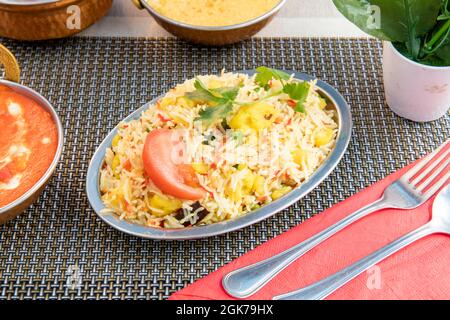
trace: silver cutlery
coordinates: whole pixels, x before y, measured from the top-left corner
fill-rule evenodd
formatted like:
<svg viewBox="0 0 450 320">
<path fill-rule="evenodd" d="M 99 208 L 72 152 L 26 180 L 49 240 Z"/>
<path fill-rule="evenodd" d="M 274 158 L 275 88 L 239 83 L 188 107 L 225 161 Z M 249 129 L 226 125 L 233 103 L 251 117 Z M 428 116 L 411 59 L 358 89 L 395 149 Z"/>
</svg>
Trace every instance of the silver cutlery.
<svg viewBox="0 0 450 320">
<path fill-rule="evenodd" d="M 273 300 L 318 300 L 323 299 L 356 277 L 363 272 L 405 247 L 420 239 L 433 234 L 440 233 L 450 235 L 450 184 L 438 194 L 433 204 L 432 213 L 432 218 L 430 222 L 402 237 L 394 241 L 357 262 L 342 270 L 324 279 L 302 289 L 274 297 Z"/>
<path fill-rule="evenodd" d="M 376 201 L 362 208 L 314 236 L 293 247 L 270 258 L 234 271 L 224 276 L 222 283 L 223 287 L 228 294 L 237 298 L 245 298 L 254 294 L 278 274 L 293 262 L 316 246 L 346 227 L 376 211 L 389 208 L 402 209 L 414 209 L 427 201 L 443 186 L 450 176 L 450 171 L 438 181 L 434 181 L 450 162 L 446 157 L 450 152 L 450 147 L 435 159 L 436 155 L 445 148 L 450 140 L 447 140 L 442 146 L 421 160 L 401 177 L 386 188 L 382 197 Z"/>
</svg>

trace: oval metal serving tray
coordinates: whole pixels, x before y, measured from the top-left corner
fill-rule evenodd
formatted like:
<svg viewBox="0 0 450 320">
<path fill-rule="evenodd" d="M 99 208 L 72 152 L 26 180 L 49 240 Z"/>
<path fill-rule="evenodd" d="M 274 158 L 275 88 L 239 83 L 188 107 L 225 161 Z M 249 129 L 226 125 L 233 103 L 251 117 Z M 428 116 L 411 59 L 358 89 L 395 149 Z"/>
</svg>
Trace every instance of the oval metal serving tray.
<svg viewBox="0 0 450 320">
<path fill-rule="evenodd" d="M 88 169 L 86 191 L 91 206 L 101 219 L 109 225 L 118 230 L 132 235 L 150 239 L 179 240 L 204 238 L 226 233 L 243 228 L 263 220 L 288 207 L 309 193 L 323 181 L 334 169 L 340 161 L 346 151 L 351 137 L 352 127 L 352 119 L 349 107 L 343 97 L 330 85 L 322 81 L 318 80 L 317 84 L 320 94 L 332 101 L 337 111 L 337 119 L 339 130 L 335 147 L 325 161 L 310 178 L 300 186 L 281 198 L 243 216 L 236 219 L 204 226 L 196 226 L 183 229 L 167 229 L 147 227 L 120 220 L 116 215 L 100 213 L 105 207 L 102 201 L 99 186 L 99 174 L 104 160 L 106 149 L 111 146 L 112 140 L 117 133 L 118 126 L 111 131 L 98 148 L 93 157 Z M 126 122 L 140 118 L 141 114 L 156 102 L 157 98 L 134 112 L 122 121 Z M 306 74 L 291 71 L 297 80 L 309 81 L 315 78 Z M 252 76 L 256 71 L 236 71 Z"/>
</svg>

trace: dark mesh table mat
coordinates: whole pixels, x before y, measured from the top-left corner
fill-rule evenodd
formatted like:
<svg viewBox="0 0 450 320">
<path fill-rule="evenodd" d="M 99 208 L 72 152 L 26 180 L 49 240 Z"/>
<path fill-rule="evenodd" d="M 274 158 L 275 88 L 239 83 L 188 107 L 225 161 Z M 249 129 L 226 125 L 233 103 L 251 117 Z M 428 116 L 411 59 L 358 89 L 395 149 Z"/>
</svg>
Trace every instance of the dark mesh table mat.
<svg viewBox="0 0 450 320">
<path fill-rule="evenodd" d="M 256 39 L 226 48 L 202 48 L 167 39 L 129 39 L 74 38 L 57 42 L 19 43 L 7 40 L 1 41 L 15 53 L 22 67 L 23 83 L 42 93 L 56 107 L 65 129 L 64 152 L 53 179 L 39 200 L 23 215 L 0 228 L 0 299 L 162 299 L 281 233 L 377 181 L 439 145 L 450 135 L 450 121 L 448 116 L 434 123 L 416 124 L 397 117 L 385 105 L 382 81 L 381 58 L 381 42 L 363 39 Z M 306 72 L 326 81 L 338 88 L 350 104 L 354 118 L 354 133 L 348 152 L 333 174 L 309 195 L 288 209 L 260 223 L 226 235 L 197 241 L 171 242 L 145 240 L 123 234 L 109 227 L 100 220 L 89 206 L 85 193 L 85 180 L 88 163 L 96 148 L 108 132 L 125 116 L 178 83 L 197 74 L 218 73 L 222 70 L 251 69 L 261 65 Z"/>
</svg>

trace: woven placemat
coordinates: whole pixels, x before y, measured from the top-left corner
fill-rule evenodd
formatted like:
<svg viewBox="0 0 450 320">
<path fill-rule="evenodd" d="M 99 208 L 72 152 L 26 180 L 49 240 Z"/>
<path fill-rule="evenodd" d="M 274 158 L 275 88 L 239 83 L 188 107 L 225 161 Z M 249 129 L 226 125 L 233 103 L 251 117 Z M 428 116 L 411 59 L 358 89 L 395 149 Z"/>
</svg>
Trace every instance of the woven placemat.
<svg viewBox="0 0 450 320">
<path fill-rule="evenodd" d="M 5 40 L 1 41 L 14 52 L 23 68 L 23 83 L 37 90 L 49 99 L 61 117 L 65 132 L 64 152 L 53 179 L 39 200 L 23 215 L 0 228 L 0 299 L 162 299 L 237 257 L 393 172 L 442 143 L 450 135 L 450 120 L 448 116 L 432 123 L 416 124 L 397 117 L 385 106 L 381 67 L 381 43 L 374 40 L 361 39 L 255 39 L 225 48 L 208 48 L 194 47 L 172 39 L 133 39 L 74 38 L 57 42 L 21 43 Z M 123 234 L 105 225 L 90 208 L 85 193 L 85 177 L 90 158 L 105 135 L 125 116 L 178 83 L 199 74 L 218 73 L 223 69 L 231 70 L 251 69 L 261 65 L 306 72 L 326 81 L 337 88 L 350 104 L 354 118 L 354 134 L 348 151 L 337 169 L 313 192 L 293 206 L 269 219 L 239 231 L 204 240 L 173 242 L 145 240 Z"/>
</svg>

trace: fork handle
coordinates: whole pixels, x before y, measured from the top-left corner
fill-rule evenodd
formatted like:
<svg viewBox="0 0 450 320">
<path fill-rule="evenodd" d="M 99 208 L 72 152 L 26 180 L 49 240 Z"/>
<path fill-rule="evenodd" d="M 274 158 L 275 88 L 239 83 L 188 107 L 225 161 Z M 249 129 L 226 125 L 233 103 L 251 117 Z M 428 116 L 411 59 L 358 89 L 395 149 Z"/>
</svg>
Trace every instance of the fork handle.
<svg viewBox="0 0 450 320">
<path fill-rule="evenodd" d="M 335 291 L 359 275 L 366 270 L 403 248 L 416 241 L 424 237 L 432 234 L 438 232 L 431 224 L 427 224 L 396 240 L 346 268 L 328 277 L 302 289 L 274 297 L 273 300 L 322 300 Z"/>
<path fill-rule="evenodd" d="M 238 298 L 245 298 L 255 293 L 274 277 L 297 259 L 322 242 L 354 222 L 374 212 L 388 207 L 387 203 L 383 198 L 357 211 L 314 236 L 277 255 L 249 266 L 236 270 L 226 275 L 222 280 L 222 284 L 226 292 L 232 296 Z"/>
</svg>

